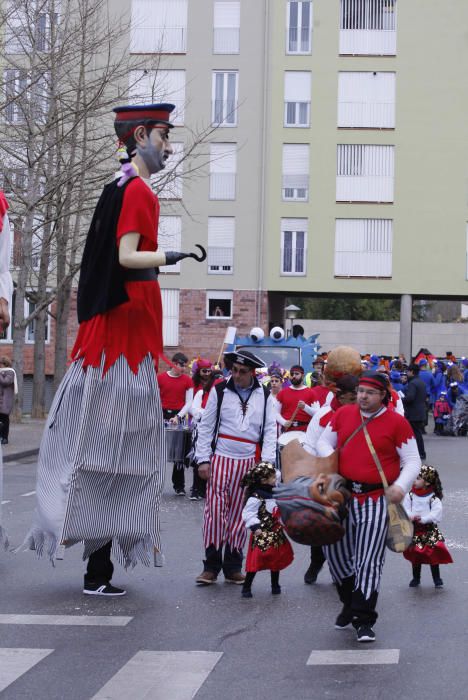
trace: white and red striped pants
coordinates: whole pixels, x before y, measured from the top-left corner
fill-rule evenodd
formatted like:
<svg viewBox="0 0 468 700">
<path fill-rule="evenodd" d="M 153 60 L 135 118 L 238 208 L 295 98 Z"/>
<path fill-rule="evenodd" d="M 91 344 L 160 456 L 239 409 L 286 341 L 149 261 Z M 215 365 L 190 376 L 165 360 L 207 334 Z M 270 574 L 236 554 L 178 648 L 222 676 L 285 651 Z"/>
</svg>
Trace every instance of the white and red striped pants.
<svg viewBox="0 0 468 700">
<path fill-rule="evenodd" d="M 237 459 L 215 454 L 212 458 L 211 465 L 211 475 L 207 484 L 203 530 L 204 543 L 205 549 L 212 545 L 219 550 L 224 544 L 228 544 L 232 550 L 241 550 L 245 544 L 246 536 L 246 529 L 242 519 L 243 501 L 243 490 L 240 486 L 240 481 L 249 468 L 255 464 L 255 457 L 244 459 Z"/>
</svg>

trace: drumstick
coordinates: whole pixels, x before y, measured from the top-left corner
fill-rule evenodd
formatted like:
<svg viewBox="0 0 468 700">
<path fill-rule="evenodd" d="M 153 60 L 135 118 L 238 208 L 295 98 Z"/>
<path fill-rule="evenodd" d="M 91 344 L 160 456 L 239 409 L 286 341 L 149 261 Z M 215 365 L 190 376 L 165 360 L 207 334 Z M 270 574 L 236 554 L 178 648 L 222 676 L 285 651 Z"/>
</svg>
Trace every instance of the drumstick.
<svg viewBox="0 0 468 700">
<path fill-rule="evenodd" d="M 289 420 L 289 421 L 294 422 L 294 420 L 296 416 L 299 409 L 299 402 L 291 417 Z"/>
</svg>

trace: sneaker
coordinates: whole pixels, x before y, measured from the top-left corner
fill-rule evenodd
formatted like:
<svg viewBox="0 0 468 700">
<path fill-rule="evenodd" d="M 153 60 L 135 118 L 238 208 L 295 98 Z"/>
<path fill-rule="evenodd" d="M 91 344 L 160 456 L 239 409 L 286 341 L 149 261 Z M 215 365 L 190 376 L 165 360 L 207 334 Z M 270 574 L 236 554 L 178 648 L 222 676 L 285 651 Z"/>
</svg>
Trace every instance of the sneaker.
<svg viewBox="0 0 468 700">
<path fill-rule="evenodd" d="M 200 497 L 197 492 L 193 491 L 192 490 L 189 496 L 189 500 L 195 501 L 200 499 Z"/>
<path fill-rule="evenodd" d="M 196 579 L 196 584 L 208 585 L 216 583 L 217 579 L 217 575 L 213 572 L 204 570 Z"/>
<path fill-rule="evenodd" d="M 374 642 L 376 638 L 375 632 L 370 625 L 360 625 L 357 630 L 357 641 L 366 643 L 369 642 Z"/>
<path fill-rule="evenodd" d="M 335 621 L 335 629 L 343 630 L 347 628 L 351 625 L 353 616 L 349 610 L 343 608 L 343 609 L 337 617 Z"/>
<path fill-rule="evenodd" d="M 420 584 L 420 579 L 418 578 L 414 578 L 410 581 L 409 586 L 410 587 L 418 587 Z"/>
<path fill-rule="evenodd" d="M 89 595 L 101 596 L 110 597 L 122 596 L 126 595 L 126 590 L 113 586 L 109 583 L 107 584 L 85 584 L 83 591 L 84 594 Z"/>
<path fill-rule="evenodd" d="M 437 588 L 441 588 L 444 586 L 443 581 L 441 578 L 438 578 L 434 579 L 434 586 Z"/>
<path fill-rule="evenodd" d="M 175 489 L 175 495 L 178 496 L 185 496 L 186 494 L 185 489 Z"/>
<path fill-rule="evenodd" d="M 8 444 L 8 439 L 6 438 L 2 438 L 1 441 L 1 445 L 5 445 Z"/>
<path fill-rule="evenodd" d="M 314 584 L 316 581 L 319 573 L 322 567 L 316 568 L 318 567 L 312 564 L 311 564 L 307 570 L 304 575 L 304 582 L 307 584 Z"/>
<path fill-rule="evenodd" d="M 250 589 L 245 589 L 243 588 L 241 592 L 241 597 L 244 598 L 253 598 L 252 593 Z"/>
<path fill-rule="evenodd" d="M 277 595 L 281 594 L 281 586 L 279 585 L 275 586 L 272 586 L 271 591 L 272 595 Z"/>
<path fill-rule="evenodd" d="M 245 576 L 240 572 L 234 572 L 229 574 L 225 574 L 225 581 L 228 583 L 239 585 L 243 584 L 245 580 Z"/>
</svg>

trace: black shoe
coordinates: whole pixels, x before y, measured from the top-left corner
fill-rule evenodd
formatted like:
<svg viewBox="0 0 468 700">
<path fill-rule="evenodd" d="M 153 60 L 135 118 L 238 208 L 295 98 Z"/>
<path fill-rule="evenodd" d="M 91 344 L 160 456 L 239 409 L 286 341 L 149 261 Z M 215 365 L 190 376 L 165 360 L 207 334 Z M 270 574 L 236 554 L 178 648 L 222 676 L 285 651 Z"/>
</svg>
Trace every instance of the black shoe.
<svg viewBox="0 0 468 700">
<path fill-rule="evenodd" d="M 322 567 L 323 566 L 317 567 L 316 565 L 312 564 L 311 564 L 307 570 L 304 575 L 304 582 L 307 584 L 314 584 L 316 581 L 319 573 Z"/>
<path fill-rule="evenodd" d="M 274 585 L 276 586 L 272 586 L 271 590 L 272 594 L 273 595 L 277 595 L 281 594 L 281 586 L 279 585 Z"/>
<path fill-rule="evenodd" d="M 434 586 L 437 588 L 441 588 L 444 586 L 443 581 L 440 577 L 435 579 L 434 580 Z"/>
<path fill-rule="evenodd" d="M 340 630 L 348 628 L 351 624 L 353 616 L 351 612 L 347 609 L 343 608 L 341 612 L 337 617 L 335 621 L 335 628 Z"/>
<path fill-rule="evenodd" d="M 410 587 L 418 587 L 420 584 L 420 579 L 418 578 L 414 578 L 410 581 L 409 586 Z"/>
<path fill-rule="evenodd" d="M 189 500 L 194 500 L 192 501 L 200 500 L 200 495 L 199 497 L 198 491 L 192 489 L 190 493 Z"/>
<path fill-rule="evenodd" d="M 243 588 L 241 592 L 241 597 L 244 598 L 250 598 L 254 597 L 252 595 L 251 589 L 247 589 Z"/>
<path fill-rule="evenodd" d="M 370 642 L 374 642 L 376 638 L 375 632 L 370 625 L 360 625 L 357 630 L 357 641 L 366 643 Z"/>
<path fill-rule="evenodd" d="M 83 593 L 87 595 L 91 595 L 109 597 L 123 596 L 126 595 L 126 590 L 115 587 L 110 584 L 94 584 L 85 584 L 83 589 Z"/>
<path fill-rule="evenodd" d="M 181 488 L 183 489 L 175 489 L 175 495 L 178 496 L 186 496 L 185 489 Z"/>
<path fill-rule="evenodd" d="M 6 438 L 2 438 L 1 441 L 1 445 L 5 445 L 8 444 L 8 439 Z"/>
</svg>

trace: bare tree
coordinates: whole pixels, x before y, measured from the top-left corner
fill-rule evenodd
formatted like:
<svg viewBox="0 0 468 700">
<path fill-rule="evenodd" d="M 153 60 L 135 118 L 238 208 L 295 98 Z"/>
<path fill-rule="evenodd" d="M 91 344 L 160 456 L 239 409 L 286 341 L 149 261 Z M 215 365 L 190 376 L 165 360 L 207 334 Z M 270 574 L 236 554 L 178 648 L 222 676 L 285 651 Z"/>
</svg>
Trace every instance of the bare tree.
<svg viewBox="0 0 468 700">
<path fill-rule="evenodd" d="M 14 229 L 14 263 L 17 268 L 13 336 L 14 350 L 13 357 L 19 384 L 17 414 L 20 418 L 23 384 L 25 329 L 33 324 L 34 344 L 33 416 L 42 417 L 44 412 L 46 322 L 53 303 L 55 322 L 55 356 L 54 381 L 56 386 L 65 373 L 67 360 L 67 329 L 73 281 L 79 269 L 80 253 L 98 193 L 115 169 L 108 160 L 116 152 L 110 128 L 111 107 L 130 98 L 164 100 L 155 80 L 149 96 L 147 89 L 138 94 L 141 75 L 158 75 L 160 55 L 137 57 L 130 55 L 126 41 L 130 30 L 127 18 L 111 17 L 107 0 L 4 0 L 0 14 L 0 31 L 5 39 L 0 49 L 0 62 L 3 66 L 4 86 L 0 107 L 4 117 L 0 123 L 0 150 L 3 167 L 3 185 L 12 205 L 11 216 Z M 206 127 L 190 134 L 190 141 L 184 152 L 184 178 L 191 177 L 202 170 L 208 160 L 203 145 L 216 127 Z M 174 169 L 156 183 L 158 189 L 172 181 L 178 174 Z"/>
</svg>

